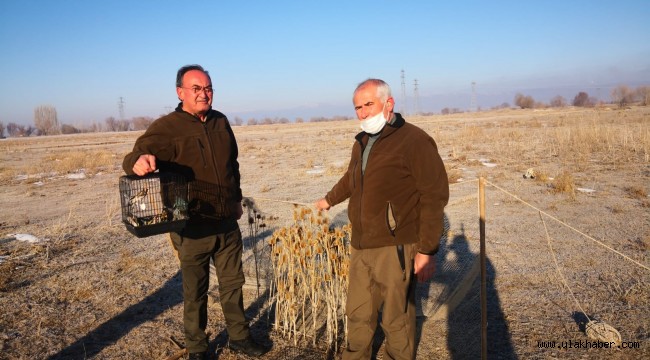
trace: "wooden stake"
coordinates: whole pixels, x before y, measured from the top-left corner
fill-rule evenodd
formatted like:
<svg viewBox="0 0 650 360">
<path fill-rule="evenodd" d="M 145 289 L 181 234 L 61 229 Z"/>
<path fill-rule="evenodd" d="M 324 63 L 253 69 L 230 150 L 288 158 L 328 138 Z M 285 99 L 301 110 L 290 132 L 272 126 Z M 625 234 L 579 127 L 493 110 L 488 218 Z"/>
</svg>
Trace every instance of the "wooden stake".
<svg viewBox="0 0 650 360">
<path fill-rule="evenodd" d="M 486 278 L 486 257 L 485 234 L 485 178 L 481 177 L 479 179 L 479 193 L 480 233 L 480 259 L 481 281 L 480 299 L 481 305 L 481 359 L 487 360 L 487 301 Z"/>
</svg>

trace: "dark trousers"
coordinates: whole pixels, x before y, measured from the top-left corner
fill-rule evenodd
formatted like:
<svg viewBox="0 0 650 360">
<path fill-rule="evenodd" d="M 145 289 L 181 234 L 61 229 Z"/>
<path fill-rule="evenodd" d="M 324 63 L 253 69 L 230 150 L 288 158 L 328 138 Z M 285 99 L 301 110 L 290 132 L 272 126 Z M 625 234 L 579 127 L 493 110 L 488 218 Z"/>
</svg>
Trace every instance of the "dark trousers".
<svg viewBox="0 0 650 360">
<path fill-rule="evenodd" d="M 415 253 L 415 244 L 406 244 L 404 246 L 405 272 L 401 268 L 398 254 L 395 246 L 359 250 L 351 249 L 349 286 L 346 304 L 346 313 L 348 320 L 348 346 L 343 353 L 343 360 L 370 359 L 373 339 L 377 325 L 379 310 L 382 309 L 382 316 L 381 325 L 386 338 L 384 359 L 410 360 L 415 358 L 415 336 L 416 320 L 414 292 L 409 292 L 409 283 L 416 280 L 411 278 L 412 266 Z"/>
<path fill-rule="evenodd" d="M 242 266 L 242 236 L 238 227 L 236 230 L 226 233 L 208 236 L 196 239 L 181 236 L 175 233 L 170 234 L 173 245 L 178 254 L 181 266 L 183 287 L 184 305 L 184 322 L 186 346 L 189 353 L 202 352 L 208 350 L 208 340 L 205 332 L 208 320 L 207 313 L 210 258 L 214 262 L 219 283 L 219 295 L 228 333 L 231 340 L 241 340 L 249 336 L 249 326 L 244 314 L 242 287 L 245 281 Z"/>
</svg>

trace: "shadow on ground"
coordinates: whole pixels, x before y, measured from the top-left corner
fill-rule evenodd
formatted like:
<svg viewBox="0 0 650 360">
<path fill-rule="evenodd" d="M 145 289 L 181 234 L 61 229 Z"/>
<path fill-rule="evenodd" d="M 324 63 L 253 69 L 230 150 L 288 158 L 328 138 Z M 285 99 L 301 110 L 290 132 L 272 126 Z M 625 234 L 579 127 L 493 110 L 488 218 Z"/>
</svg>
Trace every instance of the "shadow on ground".
<svg viewBox="0 0 650 360">
<path fill-rule="evenodd" d="M 180 271 L 173 276 L 159 289 L 136 304 L 129 307 L 119 314 L 99 326 L 84 336 L 57 353 L 47 358 L 48 360 L 63 359 L 84 359 L 91 358 L 99 353 L 105 348 L 112 345 L 135 328 L 142 324 L 152 320 L 171 307 L 183 302 L 182 293 L 178 290 L 182 288 L 181 281 L 181 276 Z"/>
</svg>

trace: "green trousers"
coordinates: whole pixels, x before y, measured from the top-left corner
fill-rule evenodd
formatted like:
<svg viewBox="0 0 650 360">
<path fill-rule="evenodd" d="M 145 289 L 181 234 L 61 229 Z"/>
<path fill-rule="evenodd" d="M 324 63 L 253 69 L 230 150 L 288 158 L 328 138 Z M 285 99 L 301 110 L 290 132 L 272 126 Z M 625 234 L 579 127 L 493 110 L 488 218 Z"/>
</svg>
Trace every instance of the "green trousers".
<svg viewBox="0 0 650 360">
<path fill-rule="evenodd" d="M 178 253 L 182 274 L 184 305 L 184 323 L 186 347 L 189 353 L 202 352 L 208 350 L 208 340 L 205 332 L 207 325 L 207 311 L 209 283 L 209 273 L 210 259 L 214 262 L 219 283 L 219 294 L 228 334 L 231 340 L 241 340 L 249 336 L 249 326 L 244 314 L 242 287 L 245 281 L 242 266 L 242 237 L 239 227 L 235 230 L 227 233 L 214 235 L 196 239 L 181 236 L 175 233 L 170 234 L 174 248 Z"/>
<path fill-rule="evenodd" d="M 379 312 L 381 308 L 381 326 L 386 338 L 384 359 L 411 360 L 415 358 L 415 336 L 416 316 L 414 291 L 409 291 L 409 284 L 417 279 L 411 277 L 415 253 L 415 244 L 406 244 L 404 248 L 404 272 L 400 263 L 398 252 L 395 246 L 358 250 L 353 248 L 351 252 L 348 294 L 346 304 L 346 313 L 348 320 L 348 345 L 343 354 L 343 360 L 370 359 L 372 352 L 372 344 L 377 324 Z"/>
</svg>

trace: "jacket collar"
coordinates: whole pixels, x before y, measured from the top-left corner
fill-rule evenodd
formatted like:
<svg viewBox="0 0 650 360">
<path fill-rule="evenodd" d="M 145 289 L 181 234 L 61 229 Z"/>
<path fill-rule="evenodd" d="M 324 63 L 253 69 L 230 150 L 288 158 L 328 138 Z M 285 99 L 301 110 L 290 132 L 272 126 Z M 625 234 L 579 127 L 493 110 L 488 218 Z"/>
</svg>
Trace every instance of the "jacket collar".
<svg viewBox="0 0 650 360">
<path fill-rule="evenodd" d="M 188 115 L 200 122 L 201 122 L 201 120 L 193 114 L 190 113 L 184 110 L 183 109 L 183 103 L 181 100 L 177 106 L 175 110 L 176 112 L 180 112 Z M 209 121 L 213 118 L 218 117 L 215 115 L 219 113 L 218 112 L 211 108 L 208 111 L 206 118 L 206 123 Z"/>
<path fill-rule="evenodd" d="M 380 138 L 384 138 L 391 135 L 405 124 L 405 120 L 400 113 L 394 113 L 394 118 L 392 122 L 388 122 L 385 127 L 381 130 L 380 134 Z M 367 133 L 362 131 L 355 136 L 355 139 L 362 144 L 367 143 L 367 139 L 369 136 Z"/>
</svg>

